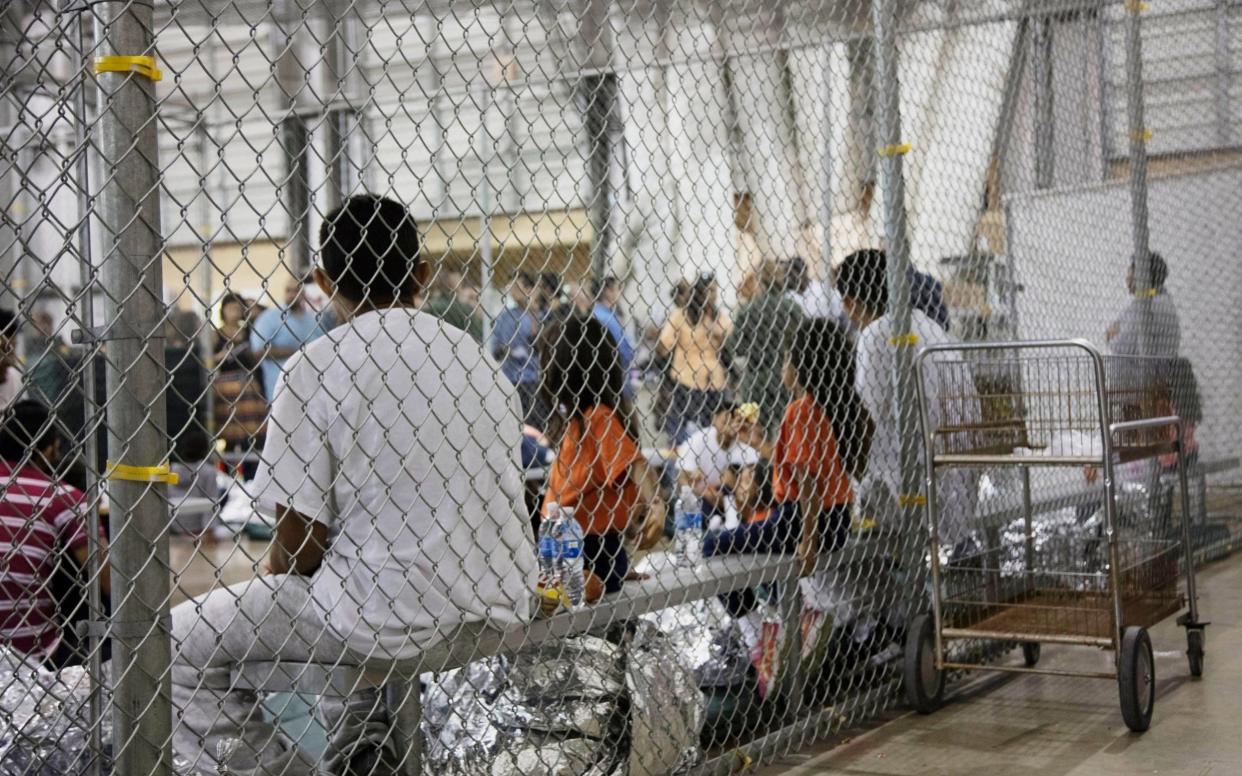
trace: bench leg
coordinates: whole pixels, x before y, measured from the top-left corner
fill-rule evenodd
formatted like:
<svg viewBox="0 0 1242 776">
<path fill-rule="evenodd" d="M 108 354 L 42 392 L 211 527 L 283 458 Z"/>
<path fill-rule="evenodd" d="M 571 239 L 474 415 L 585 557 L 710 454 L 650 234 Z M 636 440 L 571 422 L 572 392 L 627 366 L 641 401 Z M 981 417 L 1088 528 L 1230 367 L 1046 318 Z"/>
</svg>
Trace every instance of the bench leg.
<svg viewBox="0 0 1242 776">
<path fill-rule="evenodd" d="M 419 680 L 416 678 L 409 682 L 393 681 L 384 686 L 385 703 L 389 714 L 393 739 L 397 755 L 402 761 L 401 776 L 422 776 L 421 759 L 422 740 L 421 735 L 421 692 Z"/>
</svg>

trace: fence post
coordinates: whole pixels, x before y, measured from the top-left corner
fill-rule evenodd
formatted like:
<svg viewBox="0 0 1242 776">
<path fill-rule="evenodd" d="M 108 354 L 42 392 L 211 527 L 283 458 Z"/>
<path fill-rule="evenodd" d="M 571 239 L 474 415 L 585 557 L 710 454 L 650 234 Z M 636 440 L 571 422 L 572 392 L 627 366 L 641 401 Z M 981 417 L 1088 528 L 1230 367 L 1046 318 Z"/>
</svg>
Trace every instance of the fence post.
<svg viewBox="0 0 1242 776">
<path fill-rule="evenodd" d="M 107 342 L 108 448 L 112 462 L 148 468 L 164 463 L 168 454 L 164 388 L 167 376 L 164 361 L 160 216 L 154 81 L 140 73 L 98 72 L 99 110 L 96 137 L 102 172 L 97 203 L 104 251 L 99 267 L 107 322 L 100 336 Z M 167 632 L 169 589 L 168 511 L 166 493 L 155 483 L 112 478 L 108 483 L 111 518 L 112 617 L 111 622 L 115 773 L 142 776 L 171 775 L 170 639 Z M 104 57 L 153 55 L 152 5 L 136 2 L 109 2 L 97 7 L 102 38 L 98 53 Z"/>
<path fill-rule="evenodd" d="M 1130 184 L 1133 242 L 1134 279 L 1136 291 L 1144 301 L 1140 325 L 1140 345 L 1143 356 L 1152 354 L 1153 334 L 1152 306 L 1146 295 L 1153 287 L 1149 247 L 1147 188 L 1147 142 L 1149 136 L 1144 117 L 1141 29 L 1141 16 L 1146 4 L 1137 0 L 1125 0 L 1126 20 L 1125 41 L 1127 105 L 1130 159 Z"/>
<path fill-rule="evenodd" d="M 896 0 L 873 0 L 874 41 L 874 90 L 877 112 L 877 152 L 880 158 L 880 173 L 884 197 L 883 208 L 888 277 L 888 312 L 892 317 L 893 346 L 896 350 L 894 381 L 900 439 L 901 493 L 894 494 L 901 509 L 902 524 L 910 537 L 919 537 L 923 514 L 913 496 L 922 492 L 917 407 L 912 360 L 919 345 L 906 335 L 911 334 L 910 262 L 902 160 L 910 148 L 902 138 L 896 33 Z M 911 546 L 902 561 L 912 563 L 920 555 Z"/>
</svg>

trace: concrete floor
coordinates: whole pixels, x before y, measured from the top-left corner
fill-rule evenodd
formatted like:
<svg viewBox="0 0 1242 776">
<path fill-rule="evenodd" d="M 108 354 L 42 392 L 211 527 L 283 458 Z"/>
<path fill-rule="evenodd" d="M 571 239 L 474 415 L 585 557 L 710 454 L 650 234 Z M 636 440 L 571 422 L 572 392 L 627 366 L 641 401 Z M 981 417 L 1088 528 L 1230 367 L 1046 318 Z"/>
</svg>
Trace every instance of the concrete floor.
<svg viewBox="0 0 1242 776">
<path fill-rule="evenodd" d="M 766 776 L 828 774 L 863 776 L 1003 774 L 1017 776 L 1131 776 L 1139 773 L 1166 776 L 1224 776 L 1242 772 L 1242 591 L 1242 553 L 1203 569 L 1199 576 L 1201 616 L 1212 623 L 1208 630 L 1204 680 L 1190 680 L 1186 659 L 1184 633 L 1170 618 L 1150 631 L 1157 658 L 1157 696 L 1152 727 L 1143 735 L 1130 734 L 1121 719 L 1115 682 L 1061 677 L 984 674 L 948 698 L 946 706 L 929 717 L 906 712 L 868 731 L 848 735 L 827 751 L 794 755 L 761 772 Z M 1082 648 L 1045 646 L 1040 665 L 1110 670 L 1111 653 Z"/>
</svg>

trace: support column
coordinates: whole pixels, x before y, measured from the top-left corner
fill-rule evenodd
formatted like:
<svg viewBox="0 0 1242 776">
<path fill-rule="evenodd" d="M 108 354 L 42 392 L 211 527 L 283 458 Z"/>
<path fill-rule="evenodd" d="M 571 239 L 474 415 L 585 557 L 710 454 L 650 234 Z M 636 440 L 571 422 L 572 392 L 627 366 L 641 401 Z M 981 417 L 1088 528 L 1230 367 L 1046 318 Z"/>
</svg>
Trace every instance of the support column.
<svg viewBox="0 0 1242 776">
<path fill-rule="evenodd" d="M 1149 250 L 1147 187 L 1147 142 L 1149 134 L 1145 125 L 1142 62 L 1141 16 L 1144 5 L 1136 0 L 1127 0 L 1125 38 L 1127 109 L 1130 150 L 1130 182 L 1133 252 L 1136 291 L 1142 299 L 1153 286 Z M 1151 353 L 1153 339 L 1151 305 L 1145 304 L 1140 324 L 1141 352 L 1146 355 Z"/>
<path fill-rule="evenodd" d="M 360 136 L 366 134 L 364 111 L 366 89 L 362 73 L 362 49 L 358 11 L 351 5 L 340 18 L 329 18 L 328 42 L 323 93 L 328 96 L 331 106 L 324 124 L 326 131 L 325 146 L 326 150 L 327 182 L 326 210 L 331 211 L 360 186 L 363 166 L 357 150 Z"/>
<path fill-rule="evenodd" d="M 23 100 L 20 75 L 16 70 L 19 62 L 18 52 L 23 32 L 22 25 L 26 9 L 26 2 L 12 2 L 0 7 L 0 306 L 13 310 L 24 293 L 19 287 L 20 275 L 19 265 L 24 252 L 22 222 L 30 217 L 22 196 L 23 179 L 27 177 L 19 157 L 21 148 L 27 141 L 27 132 L 21 131 L 18 125 Z"/>
<path fill-rule="evenodd" d="M 611 72 L 582 77 L 579 85 L 584 117 L 584 126 L 588 147 L 589 210 L 593 233 L 591 252 L 592 274 L 598 278 L 609 273 L 610 259 L 616 237 L 614 228 L 615 194 L 612 184 L 613 161 L 621 123 L 619 115 L 617 75 Z"/>
<path fill-rule="evenodd" d="M 1035 173 L 1036 187 L 1041 189 L 1050 188 L 1055 184 L 1055 115 L 1054 111 L 1053 50 L 1054 20 L 1047 15 L 1035 20 L 1029 27 L 1034 43 L 1031 49 L 1033 70 L 1035 111 L 1034 116 Z"/>
<path fill-rule="evenodd" d="M 278 183 L 287 217 L 288 229 L 283 260 L 286 267 L 297 276 L 303 276 L 311 268 L 309 155 L 312 151 L 305 103 L 311 100 L 309 76 L 312 47 L 306 20 L 295 0 L 276 0 L 273 9 L 272 55 L 276 61 L 276 80 L 284 113 L 279 124 L 279 144 L 284 157 L 284 176 Z"/>
<path fill-rule="evenodd" d="M 100 93 L 96 141 L 103 171 L 101 191 L 97 200 L 104 250 L 100 263 L 106 321 L 109 459 L 140 468 L 158 466 L 168 459 L 164 388 L 167 378 L 160 327 L 163 319 L 160 217 L 154 82 L 134 73 L 105 73 L 97 76 Z M 113 478 L 108 485 L 112 524 L 111 575 L 113 612 L 111 622 L 115 773 L 161 776 L 171 775 L 170 639 L 168 634 L 169 566 L 167 493 L 164 485 Z M 94 7 L 104 33 L 98 55 L 154 55 L 151 5 L 110 1 Z"/>
<path fill-rule="evenodd" d="M 899 431 L 901 441 L 900 456 L 901 493 L 896 494 L 902 510 L 902 523 L 909 537 L 917 537 L 924 515 L 914 496 L 922 492 L 917 407 L 913 368 L 913 358 L 918 345 L 905 339 L 911 328 L 910 283 L 910 263 L 903 169 L 905 147 L 901 126 L 896 29 L 896 0 L 873 0 L 876 128 L 880 166 L 879 170 L 883 195 L 883 215 L 888 267 L 888 311 L 892 319 L 896 352 L 894 381 Z M 906 562 L 913 563 L 915 554 L 909 553 Z"/>
<path fill-rule="evenodd" d="M 1217 142 L 1219 147 L 1224 148 L 1232 147 L 1234 140 L 1232 99 L 1233 71 L 1231 47 L 1230 14 L 1230 0 L 1216 0 L 1215 9 L 1215 49 L 1214 53 L 1216 74 L 1214 89 L 1215 119 L 1217 131 Z"/>
</svg>

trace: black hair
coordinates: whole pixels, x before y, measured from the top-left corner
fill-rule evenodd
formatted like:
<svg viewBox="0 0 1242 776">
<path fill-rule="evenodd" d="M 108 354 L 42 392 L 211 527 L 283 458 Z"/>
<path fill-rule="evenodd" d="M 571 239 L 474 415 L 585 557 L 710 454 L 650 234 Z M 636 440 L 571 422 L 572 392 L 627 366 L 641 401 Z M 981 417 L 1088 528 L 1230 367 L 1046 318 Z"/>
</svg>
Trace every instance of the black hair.
<svg viewBox="0 0 1242 776">
<path fill-rule="evenodd" d="M 219 304 L 221 309 L 230 304 L 237 304 L 243 307 L 243 311 L 247 310 L 250 306 L 245 298 L 231 291 L 224 294 L 221 299 Z"/>
<path fill-rule="evenodd" d="M 843 298 L 851 299 L 876 315 L 884 315 L 888 310 L 887 261 L 885 251 L 876 249 L 865 249 L 854 252 L 847 256 L 837 272 L 836 279 L 836 288 Z"/>
<path fill-rule="evenodd" d="M 542 365 L 541 390 L 546 400 L 554 409 L 552 425 L 546 432 L 548 437 L 558 443 L 568 425 L 578 421 L 593 407 L 603 405 L 617 412 L 628 435 L 637 443 L 638 436 L 633 424 L 635 416 L 624 396 L 625 376 L 620 360 L 616 343 L 604 324 L 592 315 L 571 314 L 562 321 L 548 324 L 542 333 L 540 344 L 540 357 Z"/>
<path fill-rule="evenodd" d="M 1148 253 L 1150 272 L 1150 279 L 1151 287 L 1158 291 L 1163 290 L 1168 277 L 1169 272 L 1167 263 L 1160 254 L 1150 250 Z M 1132 257 L 1130 265 L 1130 268 L 1137 273 L 1137 264 L 1136 259 Z M 1136 275 L 1135 282 L 1139 281 Z"/>
<path fill-rule="evenodd" d="M 16 314 L 11 310 L 0 308 L 0 336 L 10 337 L 15 335 L 20 327 L 20 322 Z"/>
<path fill-rule="evenodd" d="M 22 400 L 13 404 L 0 415 L 4 419 L 0 424 L 0 459 L 12 463 L 22 462 L 28 454 L 32 463 L 41 460 L 40 453 L 60 438 L 47 406 L 40 402 L 32 400 Z"/>
<path fill-rule="evenodd" d="M 715 281 L 714 275 L 704 273 L 697 278 L 690 290 L 690 295 L 685 308 L 685 316 L 692 325 L 697 325 L 702 319 L 705 314 L 712 318 L 716 315 L 716 311 L 710 302 L 711 289 Z"/>
<path fill-rule="evenodd" d="M 417 292 L 415 275 L 420 259 L 420 240 L 415 222 L 405 205 L 389 199 L 369 194 L 352 196 L 326 217 L 320 229 L 321 266 L 341 296 L 350 301 L 386 304 L 408 300 Z"/>
<path fill-rule="evenodd" d="M 599 299 L 605 291 L 618 287 L 619 280 L 614 276 L 609 275 L 596 279 L 592 279 L 590 288 L 591 288 L 592 295 L 595 299 Z"/>
<path fill-rule="evenodd" d="M 543 272 L 538 277 L 538 285 L 551 296 L 559 296 L 562 291 L 562 284 L 560 276 L 556 273 L 552 272 Z"/>
<path fill-rule="evenodd" d="M 807 265 L 805 260 L 801 256 L 796 256 L 785 261 L 785 275 L 786 289 L 793 291 L 801 291 L 804 286 L 809 280 L 809 274 Z"/>
<path fill-rule="evenodd" d="M 828 319 L 810 319 L 801 324 L 794 333 L 789 354 L 798 382 L 830 418 L 838 454 L 848 473 L 857 478 L 865 465 L 870 443 L 870 418 L 855 389 L 855 365 L 854 350 L 846 333 L 839 325 Z"/>
</svg>

